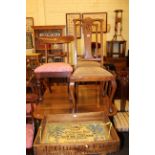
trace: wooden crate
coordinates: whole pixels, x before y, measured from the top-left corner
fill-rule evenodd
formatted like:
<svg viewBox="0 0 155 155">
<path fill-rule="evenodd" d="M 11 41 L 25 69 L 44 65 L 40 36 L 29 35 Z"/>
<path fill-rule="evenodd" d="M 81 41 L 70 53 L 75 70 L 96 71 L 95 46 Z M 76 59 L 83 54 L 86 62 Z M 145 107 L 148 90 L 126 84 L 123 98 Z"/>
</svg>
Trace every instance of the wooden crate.
<svg viewBox="0 0 155 155">
<path fill-rule="evenodd" d="M 119 138 L 108 117 L 102 112 L 95 112 L 91 113 L 87 113 L 69 114 L 63 114 L 49 115 L 47 116 L 43 119 L 36 136 L 33 147 L 34 147 L 34 154 L 37 155 L 68 155 L 91 154 L 97 153 L 101 154 L 105 154 L 117 151 L 119 150 L 119 145 L 120 143 Z"/>
</svg>

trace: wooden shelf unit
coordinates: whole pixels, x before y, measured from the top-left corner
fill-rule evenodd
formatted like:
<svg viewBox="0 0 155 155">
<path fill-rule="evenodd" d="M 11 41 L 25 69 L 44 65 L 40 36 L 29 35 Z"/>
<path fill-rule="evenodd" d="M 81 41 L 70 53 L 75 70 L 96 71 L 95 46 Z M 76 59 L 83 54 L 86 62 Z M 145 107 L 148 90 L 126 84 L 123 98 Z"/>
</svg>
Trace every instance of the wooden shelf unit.
<svg viewBox="0 0 155 155">
<path fill-rule="evenodd" d="M 40 42 L 39 38 L 42 37 L 50 37 L 61 36 L 65 35 L 65 25 L 49 25 L 47 26 L 35 26 L 31 27 L 34 29 L 34 34 L 35 46 L 36 52 L 42 53 L 43 56 L 45 52 L 45 44 Z M 52 45 L 53 44 L 48 44 L 47 49 L 51 55 L 51 56 L 54 62 L 54 57 L 56 57 L 56 59 L 60 58 L 60 60 L 65 59 L 63 58 L 67 55 L 63 52 L 64 50 L 64 48 L 62 44 L 58 44 Z"/>
</svg>

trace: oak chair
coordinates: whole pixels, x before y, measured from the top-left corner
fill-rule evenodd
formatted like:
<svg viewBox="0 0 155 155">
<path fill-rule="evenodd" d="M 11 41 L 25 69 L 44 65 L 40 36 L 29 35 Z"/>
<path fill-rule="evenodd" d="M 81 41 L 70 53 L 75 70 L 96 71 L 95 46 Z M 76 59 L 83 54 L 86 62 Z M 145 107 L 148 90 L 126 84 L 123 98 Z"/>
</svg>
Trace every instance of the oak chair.
<svg viewBox="0 0 155 155">
<path fill-rule="evenodd" d="M 76 67 L 83 66 L 102 66 L 103 62 L 103 39 L 102 22 L 104 22 L 100 19 L 96 19 L 86 18 L 82 20 L 78 19 L 73 20 L 74 24 L 74 30 L 75 48 L 75 58 L 77 55 L 78 60 L 76 61 L 75 62 Z M 79 26 L 81 27 L 83 35 L 82 34 L 81 44 L 83 44 L 84 45 L 83 50 L 82 52 L 79 52 L 78 41 L 78 35 L 77 31 Z M 99 34 L 99 29 L 101 30 Z"/>
<path fill-rule="evenodd" d="M 113 115 L 116 111 L 115 112 L 114 107 L 112 104 L 113 98 L 116 88 L 116 83 L 115 78 L 112 74 L 102 67 L 103 65 L 103 20 L 101 19 L 96 19 L 87 18 L 83 19 L 77 19 L 73 20 L 74 24 L 74 39 L 75 51 L 74 49 L 75 55 L 75 69 L 73 73 L 70 78 L 70 91 L 71 99 L 74 105 L 74 109 L 73 113 L 78 111 L 77 106 L 77 100 L 76 86 L 81 83 L 92 83 L 92 82 L 96 83 L 100 83 L 100 87 L 101 87 L 100 91 L 101 97 L 107 97 L 107 107 L 108 108 L 104 109 L 108 114 L 109 115 Z M 84 49 L 83 54 L 79 59 L 78 54 L 79 53 L 78 49 L 77 30 L 79 26 L 81 27 L 82 31 L 82 37 L 81 41 L 83 41 Z M 96 49 L 94 53 L 92 50 L 92 42 L 96 45 Z M 100 44 L 100 49 L 99 47 Z"/>
</svg>

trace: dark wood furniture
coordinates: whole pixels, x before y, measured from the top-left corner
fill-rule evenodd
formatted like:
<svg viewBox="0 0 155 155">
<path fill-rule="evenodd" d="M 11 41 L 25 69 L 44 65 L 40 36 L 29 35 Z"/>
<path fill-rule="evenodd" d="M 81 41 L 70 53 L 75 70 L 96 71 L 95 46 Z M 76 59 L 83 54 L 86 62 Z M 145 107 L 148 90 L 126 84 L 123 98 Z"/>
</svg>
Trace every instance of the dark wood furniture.
<svg viewBox="0 0 155 155">
<path fill-rule="evenodd" d="M 115 152 L 119 150 L 120 141 L 118 136 L 112 124 L 107 116 L 102 112 L 95 112 L 93 113 L 89 113 L 67 114 L 63 114 L 49 115 L 45 117 L 42 121 L 36 136 L 33 147 L 34 147 L 34 155 L 61 155 L 59 154 L 68 155 L 78 155 L 85 154 L 83 155 L 94 154 L 105 155 L 109 153 Z"/>
<path fill-rule="evenodd" d="M 116 58 L 121 57 L 125 57 L 126 47 L 126 41 L 125 40 L 119 41 L 111 40 L 113 41 L 107 41 L 106 45 L 107 51 L 107 57 L 112 57 Z"/>
<path fill-rule="evenodd" d="M 118 88 L 120 90 L 118 90 L 120 93 L 118 97 L 116 95 L 117 99 L 119 96 L 120 100 L 120 111 L 122 111 L 122 112 L 126 111 L 125 109 L 127 101 L 129 101 L 129 74 L 128 70 L 124 71 L 120 71 L 115 73 L 117 74 Z"/>
<path fill-rule="evenodd" d="M 84 54 L 79 60 L 76 56 L 76 60 L 75 69 L 73 73 L 70 78 L 70 88 L 71 98 L 73 103 L 75 107 L 74 109 L 74 113 L 78 111 L 77 98 L 77 86 L 82 83 L 84 84 L 87 83 L 92 83 L 92 82 L 100 84 L 101 90 L 100 88 L 101 99 L 101 103 L 103 98 L 107 98 L 108 106 L 106 109 L 102 109 L 105 110 L 108 114 L 109 115 L 113 115 L 115 110 L 112 103 L 114 94 L 116 89 L 116 85 L 115 76 L 114 76 L 109 72 L 102 67 L 103 65 L 103 33 L 102 29 L 103 23 L 101 19 L 97 19 L 86 18 L 84 19 L 78 20 L 80 19 L 74 20 L 75 44 L 75 55 L 77 56 L 78 51 L 76 31 L 76 26 L 80 26 L 82 29 L 83 35 L 84 37 L 82 38 L 84 43 Z M 95 40 L 96 49 L 94 53 L 92 51 L 92 44 L 93 38 L 94 36 Z M 98 32 L 98 24 L 95 23 L 99 22 L 101 32 Z M 100 48 L 99 50 L 98 43 L 100 43 Z M 80 21 L 80 25 L 79 25 L 79 21 Z M 96 30 L 96 32 L 93 31 Z"/>
<path fill-rule="evenodd" d="M 111 64 L 115 67 L 115 71 L 120 71 L 129 69 L 128 68 L 128 61 L 127 57 L 122 57 L 118 58 L 108 57 L 106 56 L 102 59 L 104 59 L 103 62 L 104 60 L 104 64 Z"/>
<path fill-rule="evenodd" d="M 122 112 L 125 111 L 125 107 L 126 107 L 127 100 L 129 100 L 129 72 L 128 59 L 127 57 L 115 58 L 109 57 L 105 57 L 104 60 L 104 64 L 109 67 L 107 67 L 107 68 L 114 73 L 116 77 L 117 87 L 114 97 L 114 99 L 120 99 L 120 103 L 118 106 L 117 104 L 118 108 L 117 110 L 122 111 Z M 112 66 L 114 67 L 111 67 Z"/>
<path fill-rule="evenodd" d="M 65 34 L 65 25 L 53 25 L 49 26 L 33 26 L 32 28 L 34 29 L 35 45 L 36 52 L 41 52 L 45 57 L 45 52 L 44 54 L 45 49 L 45 45 L 42 41 L 41 43 L 39 39 L 41 37 L 56 37 L 61 36 Z M 48 44 L 47 49 L 49 52 L 50 54 L 51 52 L 51 57 L 52 61 L 64 61 L 64 57 L 67 55 L 63 54 L 64 48 L 63 46 L 59 44 L 55 45 Z"/>
</svg>

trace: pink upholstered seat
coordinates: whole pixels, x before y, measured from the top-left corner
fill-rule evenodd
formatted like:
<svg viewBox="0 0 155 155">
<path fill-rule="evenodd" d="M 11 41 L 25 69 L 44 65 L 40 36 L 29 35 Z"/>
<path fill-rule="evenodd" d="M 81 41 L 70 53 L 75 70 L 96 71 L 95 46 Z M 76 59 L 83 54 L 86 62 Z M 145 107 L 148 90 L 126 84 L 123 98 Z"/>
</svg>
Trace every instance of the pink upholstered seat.
<svg viewBox="0 0 155 155">
<path fill-rule="evenodd" d="M 36 73 L 43 72 L 72 72 L 73 70 L 73 69 L 70 64 L 62 62 L 54 62 L 50 63 L 47 63 L 40 66 L 36 68 L 34 72 Z"/>
<path fill-rule="evenodd" d="M 34 128 L 33 124 L 26 124 L 26 147 L 27 149 L 32 148 L 34 135 Z"/>
</svg>

